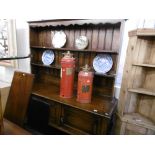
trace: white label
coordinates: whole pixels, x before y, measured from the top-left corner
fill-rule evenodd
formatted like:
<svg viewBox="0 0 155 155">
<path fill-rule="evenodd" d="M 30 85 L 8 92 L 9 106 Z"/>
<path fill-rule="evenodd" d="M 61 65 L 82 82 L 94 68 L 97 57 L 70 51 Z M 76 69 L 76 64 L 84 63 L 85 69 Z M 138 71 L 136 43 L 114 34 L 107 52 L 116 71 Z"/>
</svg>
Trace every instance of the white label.
<svg viewBox="0 0 155 155">
<path fill-rule="evenodd" d="M 62 67 L 60 73 L 60 78 L 62 78 Z"/>
</svg>

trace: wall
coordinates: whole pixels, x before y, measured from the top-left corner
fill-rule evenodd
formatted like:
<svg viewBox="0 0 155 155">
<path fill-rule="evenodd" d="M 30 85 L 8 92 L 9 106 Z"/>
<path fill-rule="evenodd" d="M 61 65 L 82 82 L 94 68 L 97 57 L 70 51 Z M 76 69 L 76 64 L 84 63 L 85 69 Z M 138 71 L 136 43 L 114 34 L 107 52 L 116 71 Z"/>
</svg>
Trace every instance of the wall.
<svg viewBox="0 0 155 155">
<path fill-rule="evenodd" d="M 155 21 L 154 19 L 150 20 L 138 19 L 130 19 L 125 22 L 124 31 L 122 38 L 122 42 L 119 60 L 117 72 L 117 75 L 115 83 L 115 95 L 117 99 L 119 96 L 120 89 L 121 85 L 123 70 L 124 65 L 125 61 L 126 52 L 128 43 L 128 31 L 138 28 L 155 28 Z M 24 20 L 16 20 L 16 24 L 17 42 L 17 50 L 18 56 L 26 56 L 30 53 L 29 44 L 29 31 L 27 22 Z M 10 83 L 12 79 L 14 70 L 19 70 L 27 72 L 30 72 L 30 59 L 21 59 L 23 60 L 18 60 L 18 68 L 14 69 L 10 67 L 1 67 L 0 65 L 0 81 L 4 81 Z"/>
<path fill-rule="evenodd" d="M 24 20 L 16 20 L 16 30 L 17 46 L 17 50 L 18 56 L 26 56 L 30 53 L 29 44 L 29 31 L 27 22 Z M 28 72 L 30 72 L 30 68 L 29 63 L 30 59 L 20 59 L 22 60 L 18 60 L 18 67 L 16 68 L 8 67 L 4 67 L 0 66 L 0 81 L 3 81 L 9 83 L 11 82 L 13 76 L 14 70 L 18 70 Z"/>
</svg>

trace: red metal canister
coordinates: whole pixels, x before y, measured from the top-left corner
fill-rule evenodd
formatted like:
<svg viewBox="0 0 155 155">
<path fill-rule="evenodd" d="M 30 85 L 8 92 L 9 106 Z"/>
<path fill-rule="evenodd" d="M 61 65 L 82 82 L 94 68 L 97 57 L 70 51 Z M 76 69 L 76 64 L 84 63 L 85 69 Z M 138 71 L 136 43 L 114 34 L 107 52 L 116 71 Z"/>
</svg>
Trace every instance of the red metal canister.
<svg viewBox="0 0 155 155">
<path fill-rule="evenodd" d="M 68 52 L 64 54 L 64 56 L 61 60 L 61 74 L 60 89 L 60 96 L 64 98 L 71 98 L 73 95 L 74 78 L 75 68 L 75 58 L 73 58 L 73 56 L 70 52 L 69 50 Z"/>
<path fill-rule="evenodd" d="M 93 72 L 91 72 L 89 67 L 87 66 L 89 65 L 85 65 L 85 67 L 83 67 L 82 71 L 79 72 L 78 77 L 78 88 L 77 97 L 77 101 L 81 103 L 89 103 L 91 102 L 92 90 L 93 76 L 94 78 Z"/>
</svg>

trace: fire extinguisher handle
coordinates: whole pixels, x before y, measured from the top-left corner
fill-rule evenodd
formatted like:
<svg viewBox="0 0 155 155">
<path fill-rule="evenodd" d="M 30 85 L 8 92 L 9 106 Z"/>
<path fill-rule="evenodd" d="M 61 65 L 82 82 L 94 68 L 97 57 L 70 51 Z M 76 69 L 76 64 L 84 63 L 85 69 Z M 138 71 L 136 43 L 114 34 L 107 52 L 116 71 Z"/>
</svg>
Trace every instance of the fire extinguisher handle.
<svg viewBox="0 0 155 155">
<path fill-rule="evenodd" d="M 79 67 L 84 71 L 89 71 L 93 68 L 87 65 L 89 64 L 84 65 L 86 66 Z"/>
<path fill-rule="evenodd" d="M 71 54 L 70 51 L 65 52 L 67 53 L 62 53 L 63 56 L 72 58 L 73 56 L 72 52 Z"/>
</svg>

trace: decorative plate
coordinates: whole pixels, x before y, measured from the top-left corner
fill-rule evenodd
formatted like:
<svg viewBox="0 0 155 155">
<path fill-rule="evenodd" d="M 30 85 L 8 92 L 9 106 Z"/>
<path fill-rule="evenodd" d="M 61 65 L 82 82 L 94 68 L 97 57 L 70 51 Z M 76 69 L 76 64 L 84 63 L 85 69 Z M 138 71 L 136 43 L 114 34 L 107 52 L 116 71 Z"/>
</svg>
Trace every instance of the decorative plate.
<svg viewBox="0 0 155 155">
<path fill-rule="evenodd" d="M 42 55 L 42 61 L 44 65 L 50 65 L 54 60 L 54 52 L 50 50 L 45 50 Z"/>
<path fill-rule="evenodd" d="M 56 31 L 56 32 L 53 37 L 52 39 L 52 43 L 53 47 L 58 48 L 60 48 L 64 46 L 66 42 L 66 34 L 62 31 Z"/>
<path fill-rule="evenodd" d="M 93 66 L 95 71 L 99 73 L 102 73 L 103 74 L 107 72 L 112 68 L 113 62 L 113 61 L 110 55 L 106 54 L 99 54 L 94 58 L 93 62 Z"/>
<path fill-rule="evenodd" d="M 88 38 L 85 36 L 81 36 L 75 40 L 75 45 L 77 49 L 85 49 L 88 45 Z"/>
</svg>

